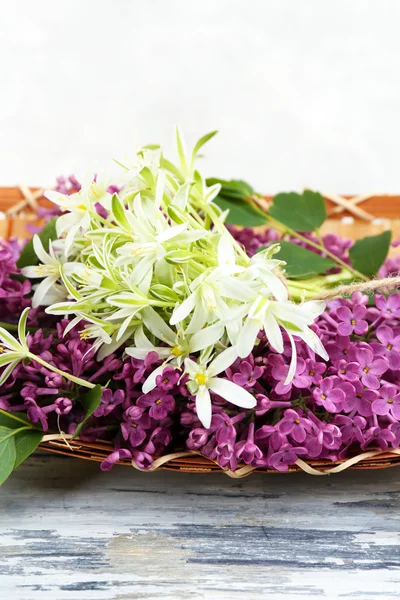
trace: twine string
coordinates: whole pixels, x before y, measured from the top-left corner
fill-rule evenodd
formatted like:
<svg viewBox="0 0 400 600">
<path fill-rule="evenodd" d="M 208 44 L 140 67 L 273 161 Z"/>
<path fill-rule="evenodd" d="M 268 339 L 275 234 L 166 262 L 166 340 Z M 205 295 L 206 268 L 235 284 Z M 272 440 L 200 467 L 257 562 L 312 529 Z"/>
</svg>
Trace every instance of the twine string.
<svg viewBox="0 0 400 600">
<path fill-rule="evenodd" d="M 350 295 L 355 292 L 364 292 L 394 289 L 400 287 L 400 275 L 395 277 L 388 277 L 380 279 L 373 279 L 369 281 L 345 285 L 338 286 L 335 288 L 326 292 L 323 292 L 315 297 L 316 300 L 327 300 L 340 297 L 347 295 Z"/>
</svg>

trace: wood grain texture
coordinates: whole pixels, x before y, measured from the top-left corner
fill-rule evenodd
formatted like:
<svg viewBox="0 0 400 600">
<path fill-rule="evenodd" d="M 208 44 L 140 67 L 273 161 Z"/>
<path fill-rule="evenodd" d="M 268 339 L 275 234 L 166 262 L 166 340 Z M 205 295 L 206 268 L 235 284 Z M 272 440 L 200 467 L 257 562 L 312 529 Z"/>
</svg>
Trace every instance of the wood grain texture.
<svg viewBox="0 0 400 600">
<path fill-rule="evenodd" d="M 276 598 L 287 600 L 314 598 L 368 600 L 400 598 L 400 468 L 377 472 L 354 472 L 323 478 L 312 477 L 301 474 L 265 476 L 256 475 L 244 480 L 231 480 L 219 474 L 198 475 L 164 472 L 146 474 L 120 467 L 108 473 L 100 473 L 98 465 L 57 456 L 35 455 L 19 468 L 0 490 L 0 598 L 18 600 L 62 600 L 141 599 L 193 600 Z"/>
</svg>

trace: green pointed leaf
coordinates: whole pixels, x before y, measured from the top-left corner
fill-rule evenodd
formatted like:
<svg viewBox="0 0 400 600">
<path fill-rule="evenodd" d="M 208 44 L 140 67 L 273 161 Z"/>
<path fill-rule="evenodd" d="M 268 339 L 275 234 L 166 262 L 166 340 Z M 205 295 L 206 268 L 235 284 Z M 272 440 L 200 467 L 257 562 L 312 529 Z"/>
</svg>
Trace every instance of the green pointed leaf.
<svg viewBox="0 0 400 600">
<path fill-rule="evenodd" d="M 215 178 L 207 178 L 206 181 L 207 186 L 211 187 L 217 184 L 221 185 L 221 189 L 219 195 L 225 198 L 236 199 L 240 199 L 244 200 L 254 194 L 254 190 L 247 182 L 240 180 L 226 180 Z"/>
<path fill-rule="evenodd" d="M 0 426 L 5 427 L 11 429 L 16 429 L 25 426 L 29 426 L 33 428 L 33 424 L 29 421 L 24 413 L 12 412 L 8 413 L 4 411 L 0 411 Z"/>
<path fill-rule="evenodd" d="M 194 147 L 192 153 L 191 162 L 192 168 L 195 161 L 197 155 L 199 151 L 202 147 L 204 145 L 218 133 L 217 129 L 205 135 L 198 140 Z"/>
<path fill-rule="evenodd" d="M 7 479 L 12 472 L 14 468 L 16 457 L 16 451 L 13 430 L 2 426 L 0 426 L 0 486 Z"/>
<path fill-rule="evenodd" d="M 90 417 L 100 404 L 102 395 L 102 388 L 100 385 L 96 385 L 96 386 L 83 395 L 79 400 L 85 411 L 85 416 L 83 420 L 77 427 L 74 434 L 72 439 L 76 439 L 79 435 L 83 427 Z"/>
<path fill-rule="evenodd" d="M 17 262 L 18 268 L 22 268 L 26 266 L 30 266 L 39 264 L 39 259 L 36 255 L 33 245 L 33 241 L 31 240 L 26 243 L 26 244 L 22 250 L 19 258 Z M 45 250 L 48 251 L 49 245 L 49 241 L 57 239 L 56 229 L 56 225 L 57 217 L 55 217 L 45 225 L 42 231 L 38 236 L 42 243 Z"/>
<path fill-rule="evenodd" d="M 322 225 L 326 218 L 326 211 L 325 202 L 320 193 L 309 190 L 305 190 L 302 195 L 294 192 L 288 193 L 280 193 L 273 198 L 273 204 L 269 210 L 269 214 L 276 220 L 290 228 L 300 232 L 311 232 L 316 230 Z"/>
<path fill-rule="evenodd" d="M 118 195 L 119 194 L 114 193 L 112 197 L 111 202 L 112 213 L 116 221 L 119 225 L 125 229 L 129 229 L 129 223 L 125 214 L 125 210 L 123 205 Z"/>
<path fill-rule="evenodd" d="M 386 231 L 378 235 L 366 237 L 360 240 L 356 241 L 349 251 L 349 255 L 352 266 L 357 270 L 365 275 L 370 277 L 377 274 L 378 271 L 384 262 L 388 254 L 391 240 L 391 231 Z"/>
<path fill-rule="evenodd" d="M 335 267 L 335 263 L 331 260 L 293 243 L 285 241 L 279 242 L 280 247 L 280 251 L 273 257 L 286 262 L 284 268 L 289 278 L 304 278 L 324 273 L 331 268 Z"/>
<path fill-rule="evenodd" d="M 240 199 L 232 200 L 219 195 L 214 199 L 214 203 L 218 205 L 223 211 L 230 210 L 225 222 L 228 224 L 237 225 L 245 227 L 254 227 L 267 224 L 267 218 L 254 209 L 251 204 Z"/>
<path fill-rule="evenodd" d="M 19 340 L 22 346 L 27 350 L 28 350 L 27 342 L 26 337 L 26 325 L 28 316 L 30 309 L 30 307 L 26 307 L 28 308 L 25 308 L 20 317 L 18 325 L 18 334 Z"/>
<path fill-rule="evenodd" d="M 16 468 L 27 458 L 34 452 L 40 443 L 43 437 L 43 432 L 33 429 L 22 431 L 15 435 L 15 443 L 16 457 L 15 461 L 14 470 Z"/>
</svg>

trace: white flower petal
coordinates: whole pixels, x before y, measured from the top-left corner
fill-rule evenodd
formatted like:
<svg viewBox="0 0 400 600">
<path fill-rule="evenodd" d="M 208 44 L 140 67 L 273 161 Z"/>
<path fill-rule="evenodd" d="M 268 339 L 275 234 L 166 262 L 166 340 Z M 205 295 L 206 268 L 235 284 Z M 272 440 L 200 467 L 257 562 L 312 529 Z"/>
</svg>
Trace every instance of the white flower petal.
<svg viewBox="0 0 400 600">
<path fill-rule="evenodd" d="M 277 352 L 282 353 L 284 349 L 282 334 L 279 326 L 273 314 L 269 311 L 267 311 L 263 323 L 265 333 L 270 344 Z"/>
<path fill-rule="evenodd" d="M 229 347 L 218 355 L 212 362 L 209 367 L 208 371 L 212 377 L 224 371 L 233 364 L 238 357 L 237 349 L 234 347 Z"/>
<path fill-rule="evenodd" d="M 54 264 L 54 261 L 55 262 L 45 250 L 41 241 L 38 235 L 36 233 L 33 237 L 33 244 L 34 250 L 36 255 L 43 264 Z"/>
<path fill-rule="evenodd" d="M 254 347 L 257 336 L 261 328 L 261 325 L 259 321 L 255 319 L 247 318 L 246 321 L 239 334 L 236 347 L 239 357 L 246 358 L 252 351 Z"/>
<path fill-rule="evenodd" d="M 162 364 L 153 371 L 147 378 L 143 384 L 142 389 L 143 393 L 146 394 L 153 390 L 156 386 L 156 379 L 158 375 L 161 375 L 166 365 Z"/>
<path fill-rule="evenodd" d="M 145 325 L 152 334 L 162 341 L 166 342 L 170 345 L 175 345 L 176 339 L 176 333 L 170 328 L 156 311 L 152 307 L 148 307 L 142 311 L 142 318 Z"/>
<path fill-rule="evenodd" d="M 226 379 L 216 378 L 212 378 L 209 383 L 209 389 L 231 403 L 242 408 L 251 409 L 257 404 L 255 397 L 246 390 L 233 382 Z"/>
<path fill-rule="evenodd" d="M 203 426 L 207 429 L 209 429 L 211 424 L 212 412 L 211 398 L 208 389 L 204 386 L 200 386 L 200 387 L 196 395 L 196 409 L 197 415 Z"/>
<path fill-rule="evenodd" d="M 220 323 L 216 323 L 201 330 L 194 334 L 191 338 L 189 342 L 189 349 L 192 354 L 198 351 L 202 350 L 208 346 L 213 345 L 220 340 L 224 332 L 224 326 Z"/>
<path fill-rule="evenodd" d="M 32 307 L 36 308 L 39 306 L 48 306 L 50 303 L 47 298 L 49 290 L 51 292 L 54 285 L 58 279 L 58 275 L 53 275 L 47 277 L 39 284 L 35 290 L 32 300 Z"/>
<path fill-rule="evenodd" d="M 288 373 L 284 383 L 286 385 L 291 382 L 294 376 L 296 371 L 297 359 L 297 352 L 295 343 L 292 335 L 288 333 L 289 338 L 291 343 L 292 353 L 290 365 Z"/>
<path fill-rule="evenodd" d="M 280 302 L 286 302 L 288 299 L 288 292 L 286 287 L 282 281 L 275 274 L 270 271 L 265 269 L 265 270 L 260 271 L 260 276 L 274 297 Z"/>
<path fill-rule="evenodd" d="M 219 240 L 217 252 L 218 258 L 218 263 L 221 268 L 229 267 L 234 266 L 236 262 L 234 249 L 231 236 L 226 229 Z"/>
<path fill-rule="evenodd" d="M 196 293 L 193 293 L 185 299 L 180 305 L 175 308 L 172 314 L 170 321 L 170 325 L 175 325 L 182 322 L 190 313 L 196 305 L 197 295 Z"/>
</svg>

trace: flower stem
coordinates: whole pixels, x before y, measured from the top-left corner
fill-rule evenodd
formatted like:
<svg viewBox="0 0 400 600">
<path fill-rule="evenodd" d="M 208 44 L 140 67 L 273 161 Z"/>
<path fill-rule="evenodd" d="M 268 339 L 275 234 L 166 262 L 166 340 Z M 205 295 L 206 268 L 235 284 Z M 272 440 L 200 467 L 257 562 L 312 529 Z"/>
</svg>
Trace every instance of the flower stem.
<svg viewBox="0 0 400 600">
<path fill-rule="evenodd" d="M 370 280 L 363 274 L 352 267 L 328 250 L 322 245 L 310 240 L 304 236 L 287 226 L 282 224 L 267 213 L 264 213 L 265 217 L 274 224 L 274 225 L 284 229 L 288 234 L 304 242 L 314 248 L 322 252 L 337 264 L 343 268 L 351 272 L 353 276 L 364 281 Z"/>
<path fill-rule="evenodd" d="M 89 388 L 94 388 L 96 384 L 90 383 L 90 382 L 63 371 L 53 366 L 45 361 L 41 358 L 29 352 L 26 356 L 33 361 L 37 362 L 52 371 L 73 382 L 79 385 Z"/>
<path fill-rule="evenodd" d="M 0 322 L 0 326 L 8 331 L 18 331 L 18 324 L 12 324 L 4 322 Z"/>
</svg>

